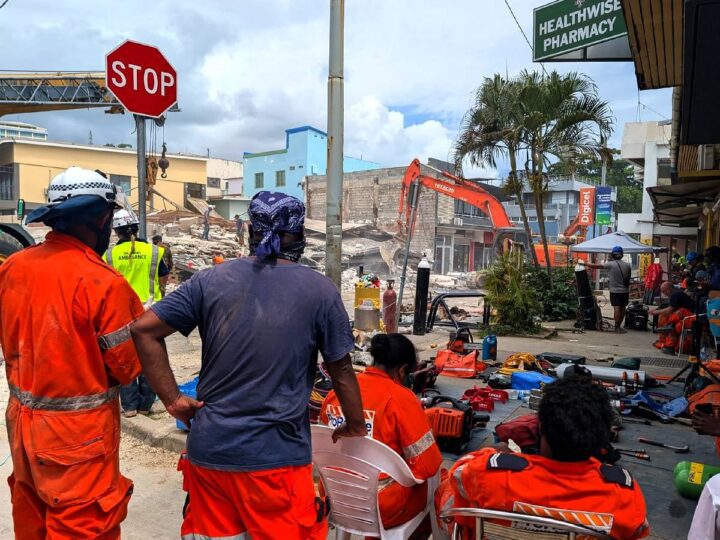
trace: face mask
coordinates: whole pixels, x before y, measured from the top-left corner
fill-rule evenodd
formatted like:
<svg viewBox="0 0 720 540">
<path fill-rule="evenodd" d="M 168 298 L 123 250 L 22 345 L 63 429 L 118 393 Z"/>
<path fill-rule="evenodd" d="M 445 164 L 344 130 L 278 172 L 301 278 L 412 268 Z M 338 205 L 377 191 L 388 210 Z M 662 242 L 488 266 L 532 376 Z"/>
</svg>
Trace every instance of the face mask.
<svg viewBox="0 0 720 540">
<path fill-rule="evenodd" d="M 96 244 L 93 250 L 101 257 L 106 252 L 109 247 L 112 230 L 112 219 L 109 217 L 102 228 L 95 227 L 92 223 L 87 225 L 94 231 L 97 236 Z"/>
<path fill-rule="evenodd" d="M 294 242 L 284 246 L 281 246 L 281 250 L 278 257 L 288 260 L 292 262 L 298 262 L 303 255 L 306 244 L 305 240 L 300 241 Z"/>
</svg>

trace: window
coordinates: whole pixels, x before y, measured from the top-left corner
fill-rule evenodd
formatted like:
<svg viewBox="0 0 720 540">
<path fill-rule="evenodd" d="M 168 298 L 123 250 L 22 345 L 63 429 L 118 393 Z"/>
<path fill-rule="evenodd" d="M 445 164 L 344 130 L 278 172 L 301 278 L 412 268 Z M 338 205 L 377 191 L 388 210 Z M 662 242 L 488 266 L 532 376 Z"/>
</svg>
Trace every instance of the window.
<svg viewBox="0 0 720 540">
<path fill-rule="evenodd" d="M 286 184 L 286 174 L 284 170 L 278 170 L 280 171 L 276 171 L 275 175 L 276 187 L 284 187 Z"/>
<path fill-rule="evenodd" d="M 119 175 L 109 174 L 108 176 L 110 181 L 115 185 L 121 188 L 125 194 L 129 194 L 131 190 L 131 177 L 126 175 Z"/>
<path fill-rule="evenodd" d="M 220 189 L 221 187 L 221 180 L 220 178 L 212 177 L 207 177 L 207 186 L 210 188 L 215 188 Z"/>
<path fill-rule="evenodd" d="M 264 186 L 264 173 L 260 172 L 261 173 L 255 173 L 254 177 L 255 179 L 255 189 L 262 189 Z"/>
<path fill-rule="evenodd" d="M 206 185 L 197 183 L 189 183 L 185 183 L 185 187 L 186 197 L 190 197 L 200 199 L 206 199 Z M 191 209 L 186 200 L 186 207 Z"/>
<path fill-rule="evenodd" d="M 0 166 L 0 200 L 14 200 L 14 165 L 10 164 L 11 165 Z"/>
<path fill-rule="evenodd" d="M 290 167 L 289 165 L 289 170 L 292 171 L 293 171 L 297 168 L 296 167 L 291 165 Z"/>
</svg>

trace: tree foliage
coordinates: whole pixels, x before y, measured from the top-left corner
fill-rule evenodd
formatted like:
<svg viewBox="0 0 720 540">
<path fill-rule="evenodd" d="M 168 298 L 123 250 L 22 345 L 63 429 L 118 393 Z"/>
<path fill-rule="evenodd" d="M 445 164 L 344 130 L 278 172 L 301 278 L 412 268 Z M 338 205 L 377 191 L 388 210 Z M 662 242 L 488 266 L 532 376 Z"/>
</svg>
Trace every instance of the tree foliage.
<svg viewBox="0 0 720 540">
<path fill-rule="evenodd" d="M 493 320 L 493 330 L 499 334 L 524 334 L 536 332 L 539 328 L 538 319 L 542 313 L 542 308 L 534 291 L 525 284 L 525 268 L 521 252 L 512 252 L 499 256 L 486 273 L 485 287 L 488 292 L 487 299 L 495 313 Z"/>
<path fill-rule="evenodd" d="M 642 206 L 642 184 L 635 180 L 633 167 L 631 163 L 620 158 L 620 149 L 610 149 L 606 179 L 606 184 L 617 188 L 617 201 L 615 205 L 615 211 L 619 213 L 640 213 Z M 570 175 L 574 172 L 579 178 L 587 178 L 598 184 L 601 179 L 602 160 L 592 157 L 584 157 L 579 159 L 573 164 L 563 161 L 559 161 L 549 166 L 548 171 L 549 176 L 563 176 Z"/>
<path fill-rule="evenodd" d="M 551 284 L 553 279 L 545 226 L 543 205 L 548 191 L 548 170 L 552 163 L 559 160 L 574 168 L 581 158 L 598 158 L 606 152 L 604 145 L 612 130 L 611 112 L 608 103 L 600 98 L 594 82 L 586 76 L 573 72 L 565 74 L 524 71 L 516 78 L 506 78 L 500 75 L 485 79 L 476 92 L 475 103 L 466 114 L 454 148 L 454 159 L 457 172 L 462 175 L 462 163 L 467 159 L 473 165 L 495 166 L 498 158 L 507 157 L 511 165 L 506 188 L 517 197 L 526 231 L 531 239 L 529 224 L 522 200 L 522 193 L 527 182 L 533 194 L 540 232 L 547 263 L 547 277 Z M 537 267 L 534 249 L 530 250 Z"/>
</svg>

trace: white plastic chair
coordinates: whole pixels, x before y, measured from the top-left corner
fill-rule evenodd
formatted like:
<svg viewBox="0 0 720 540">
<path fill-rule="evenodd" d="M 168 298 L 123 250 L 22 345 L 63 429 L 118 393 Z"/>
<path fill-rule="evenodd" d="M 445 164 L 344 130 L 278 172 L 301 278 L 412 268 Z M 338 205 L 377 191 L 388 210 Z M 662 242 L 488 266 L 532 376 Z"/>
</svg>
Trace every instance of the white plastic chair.
<svg viewBox="0 0 720 540">
<path fill-rule="evenodd" d="M 420 514 L 403 525 L 389 529 L 383 528 L 378 504 L 379 474 L 386 474 L 402 486 L 411 487 L 425 482 L 415 478 L 406 462 L 393 450 L 384 444 L 368 437 L 342 438 L 335 444 L 332 440 L 333 428 L 313 424 L 312 431 L 313 463 L 321 478 L 330 502 L 330 523 L 337 527 L 337 540 L 349 540 L 351 534 L 376 537 L 389 540 L 407 540 L 434 507 L 434 494 L 439 482 L 439 473 L 427 481 L 427 505 Z"/>
<path fill-rule="evenodd" d="M 577 538 L 597 538 L 611 540 L 610 536 L 592 529 L 579 525 L 544 517 L 493 510 L 472 508 L 453 508 L 441 513 L 441 519 L 452 519 L 456 517 L 464 517 L 475 518 L 475 538 L 479 540 L 490 538 L 494 540 L 558 540 L 562 539 L 573 540 Z M 460 540 L 460 527 L 455 523 L 452 540 Z M 535 527 L 535 530 L 523 529 L 511 526 L 515 524 L 523 524 Z M 510 526 L 491 522 L 487 520 L 499 520 L 512 522 Z"/>
</svg>

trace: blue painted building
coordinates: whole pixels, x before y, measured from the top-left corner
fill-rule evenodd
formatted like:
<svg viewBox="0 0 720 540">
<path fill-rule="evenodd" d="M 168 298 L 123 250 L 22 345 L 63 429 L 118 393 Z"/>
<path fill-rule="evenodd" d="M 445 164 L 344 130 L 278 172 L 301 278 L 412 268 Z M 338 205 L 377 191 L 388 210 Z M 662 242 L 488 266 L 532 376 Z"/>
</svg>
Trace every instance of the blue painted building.
<svg viewBox="0 0 720 540">
<path fill-rule="evenodd" d="M 327 164 L 327 133 L 310 126 L 304 126 L 286 130 L 286 142 L 285 149 L 264 152 L 244 154 L 244 195 L 250 197 L 262 190 L 279 190 L 304 200 L 303 180 L 306 176 L 326 174 Z M 380 168 L 379 164 L 345 156 L 343 162 L 344 173 L 375 169 Z"/>
</svg>

